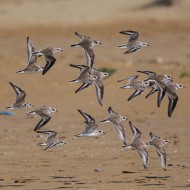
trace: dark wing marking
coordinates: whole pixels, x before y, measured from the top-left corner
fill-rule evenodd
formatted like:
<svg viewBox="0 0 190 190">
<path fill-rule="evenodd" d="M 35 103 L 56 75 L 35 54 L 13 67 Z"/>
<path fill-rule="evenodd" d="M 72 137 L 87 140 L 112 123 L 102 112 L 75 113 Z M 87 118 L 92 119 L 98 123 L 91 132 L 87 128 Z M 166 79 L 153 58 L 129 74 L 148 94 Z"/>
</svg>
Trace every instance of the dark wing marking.
<svg viewBox="0 0 190 190">
<path fill-rule="evenodd" d="M 166 93 L 166 88 L 167 88 L 164 84 L 160 82 L 156 82 L 158 89 L 157 105 L 159 108 L 160 106 L 162 101 Z"/>
<path fill-rule="evenodd" d="M 140 149 L 137 149 L 137 151 L 139 154 L 143 162 L 143 165 L 146 170 L 147 167 L 149 158 L 148 153 L 144 148 Z"/>
<path fill-rule="evenodd" d="M 54 142 L 50 143 L 46 148 L 43 149 L 46 150 L 47 150 L 47 149 L 52 147 L 57 146 L 57 144 L 61 143 L 59 142 Z"/>
<path fill-rule="evenodd" d="M 123 128 L 122 124 L 116 125 L 113 124 L 113 125 L 117 132 L 121 141 L 122 141 L 124 145 L 127 145 L 127 140 L 126 139 L 124 127 Z"/>
<path fill-rule="evenodd" d="M 102 106 L 103 97 L 104 93 L 104 86 L 101 80 L 95 80 L 93 81 L 95 85 L 97 98 L 101 106 Z"/>
<path fill-rule="evenodd" d="M 84 49 L 87 62 L 87 66 L 90 68 L 92 68 L 94 63 L 94 60 L 95 56 L 92 48 L 86 48 Z"/>
<path fill-rule="evenodd" d="M 33 46 L 31 41 L 29 37 L 27 37 L 27 47 L 28 61 L 28 66 L 35 65 L 37 62 L 37 56 L 32 54 L 34 51 L 35 53 L 35 48 Z"/>
<path fill-rule="evenodd" d="M 76 93 L 86 88 L 92 84 L 88 83 L 84 83 L 74 92 Z"/>
<path fill-rule="evenodd" d="M 177 104 L 178 100 L 178 96 L 176 94 L 172 93 L 168 93 L 167 92 L 169 101 L 168 108 L 168 115 L 170 118 Z"/>
<path fill-rule="evenodd" d="M 48 123 L 51 118 L 51 117 L 45 114 L 41 114 L 41 120 L 39 121 L 34 129 L 34 131 L 38 130 L 43 127 L 46 123 Z"/>
<path fill-rule="evenodd" d="M 81 38 L 81 40 L 84 38 L 89 38 L 86 36 L 82 35 L 77 32 L 75 32 L 75 36 L 76 35 Z"/>
<path fill-rule="evenodd" d="M 137 128 L 136 127 L 130 120 L 129 123 L 133 136 L 132 141 L 134 141 L 136 139 L 141 137 L 141 133 L 139 129 Z"/>
<path fill-rule="evenodd" d="M 114 112 L 110 106 L 108 109 L 108 111 L 109 115 L 114 114 L 119 114 L 115 112 Z"/>
<path fill-rule="evenodd" d="M 162 147 L 162 149 L 155 148 L 156 151 L 160 159 L 162 168 L 166 171 L 167 169 L 167 163 L 166 165 L 167 161 L 167 156 L 165 151 Z"/>
<path fill-rule="evenodd" d="M 152 87 L 151 91 L 147 94 L 145 98 L 147 98 L 154 94 L 154 93 L 158 91 L 158 88 L 154 88 Z"/>
<path fill-rule="evenodd" d="M 78 110 L 79 112 L 85 119 L 86 120 L 85 123 L 90 123 L 88 122 L 95 123 L 95 119 L 93 117 L 79 109 Z"/>
<path fill-rule="evenodd" d="M 16 93 L 17 97 L 16 98 L 16 103 L 20 103 L 24 101 L 26 94 L 23 89 L 22 89 L 16 85 L 11 82 L 10 83 L 10 84 L 13 88 Z"/>
<path fill-rule="evenodd" d="M 76 68 L 80 69 L 80 71 L 87 67 L 86 65 L 78 65 L 70 64 L 70 66 Z"/>
<path fill-rule="evenodd" d="M 128 102 L 129 101 L 136 97 L 140 95 L 145 91 L 143 90 L 135 90 L 135 92 L 128 98 Z"/>
<path fill-rule="evenodd" d="M 125 54 L 132 53 L 137 51 L 141 49 L 140 48 L 134 47 L 130 49 L 123 53 Z"/>
<path fill-rule="evenodd" d="M 46 63 L 45 67 L 42 72 L 42 75 L 46 74 L 46 73 L 54 64 L 56 60 L 52 55 L 47 55 L 45 56 L 46 62 Z"/>
</svg>

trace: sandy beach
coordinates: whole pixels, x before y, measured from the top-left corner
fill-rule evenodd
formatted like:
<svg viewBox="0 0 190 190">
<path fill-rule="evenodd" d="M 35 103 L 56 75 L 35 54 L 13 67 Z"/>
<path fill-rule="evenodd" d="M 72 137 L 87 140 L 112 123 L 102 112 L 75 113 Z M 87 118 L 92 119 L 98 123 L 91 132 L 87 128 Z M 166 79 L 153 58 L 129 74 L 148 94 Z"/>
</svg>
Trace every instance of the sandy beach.
<svg viewBox="0 0 190 190">
<path fill-rule="evenodd" d="M 190 94 L 190 55 L 189 51 L 190 33 L 190 1 L 186 0 L 176 1 L 172 7 L 147 6 L 153 1 L 147 0 L 136 1 L 124 0 L 99 0 L 95 1 L 89 0 L 65 0 L 61 1 L 39 0 L 30 1 L 22 0 L 0 0 L 0 59 L 1 69 L 0 111 L 11 111 L 14 116 L 0 115 L 0 125 L 1 129 L 0 138 L 1 149 L 0 154 L 1 160 L 0 189 L 5 190 L 17 189 L 22 190 L 86 189 L 91 190 L 116 190 L 127 189 L 131 190 L 163 189 L 170 190 L 190 188 L 190 144 L 188 128 L 190 124 L 189 112 L 190 108 L 189 98 Z M 116 132 L 110 123 L 104 124 L 99 122 L 108 116 L 108 110 L 110 106 L 120 115 L 125 116 L 137 126 L 142 133 L 142 139 L 147 143 L 150 139 L 149 133 L 151 132 L 172 142 L 166 146 L 168 168 L 165 172 L 161 167 L 158 156 L 153 147 L 147 147 L 150 159 L 147 170 L 143 168 L 141 159 L 137 152 L 124 150 Z M 167 117 L 168 98 L 165 97 L 160 108 L 156 106 L 157 96 L 154 95 L 148 99 L 144 98 L 150 90 L 133 100 L 127 101 L 133 90 L 123 90 L 118 88 L 126 82 L 118 83 L 117 80 L 133 75 L 139 75 L 140 81 L 147 78 L 136 70 L 149 70 L 161 74 L 171 75 L 175 82 L 183 84 L 185 88 L 178 91 L 179 100 L 171 118 Z M 73 68 L 68 64 L 86 64 L 84 53 L 81 48 L 71 48 L 70 45 L 80 41 L 74 33 L 76 32 L 89 36 L 95 40 L 100 40 L 102 44 L 94 47 L 95 57 L 94 67 L 98 69 L 104 68 L 116 71 L 103 81 L 105 88 L 103 106 L 98 104 L 94 85 L 78 93 L 74 93 L 80 84 L 72 84 L 68 82 L 78 76 L 78 70 Z M 32 103 L 37 108 L 44 105 L 54 107 L 59 110 L 43 128 L 57 131 L 57 138 L 64 140 L 68 144 L 45 150 L 36 145 L 43 141 L 45 136 L 37 134 L 33 130 L 39 120 L 39 116 L 27 117 L 26 112 L 33 109 L 15 110 L 4 110 L 15 101 L 15 93 L 8 82 L 13 82 L 24 89 L 27 94 L 26 101 Z M 30 36 L 34 46 L 38 50 L 48 46 L 60 47 L 64 52 L 55 54 L 56 62 L 46 75 L 36 74 L 17 74 L 16 71 L 23 69 L 27 64 L 26 43 L 26 36 Z M 147 42 L 151 45 L 131 54 L 123 54 L 126 50 L 116 47 L 127 42 L 128 37 L 118 32 L 126 29 L 139 31 L 139 40 Z M 103 130 L 105 134 L 98 137 L 84 137 L 78 138 L 74 136 L 84 130 L 84 120 L 76 109 L 81 109 L 95 118 L 99 126 L 99 130 Z M 129 144 L 132 136 L 128 121 L 123 122 Z M 41 56 L 38 60 L 41 67 L 45 62 Z"/>
</svg>

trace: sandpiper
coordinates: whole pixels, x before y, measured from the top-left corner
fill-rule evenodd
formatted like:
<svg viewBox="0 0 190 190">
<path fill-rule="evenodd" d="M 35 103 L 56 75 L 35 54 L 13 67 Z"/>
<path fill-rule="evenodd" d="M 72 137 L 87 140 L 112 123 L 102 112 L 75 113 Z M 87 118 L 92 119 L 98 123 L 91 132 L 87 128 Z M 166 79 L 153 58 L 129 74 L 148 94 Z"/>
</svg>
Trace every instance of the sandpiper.
<svg viewBox="0 0 190 190">
<path fill-rule="evenodd" d="M 142 159 L 144 168 L 146 169 L 148 164 L 149 158 L 148 152 L 147 152 L 145 148 L 147 145 L 142 141 L 141 137 L 141 133 L 139 129 L 130 121 L 129 120 L 129 124 L 132 132 L 133 137 L 132 138 L 132 143 L 127 145 L 123 146 L 126 150 L 130 149 L 134 149 L 137 150 L 137 151 Z"/>
<path fill-rule="evenodd" d="M 158 91 L 157 104 L 158 107 L 160 107 L 162 101 L 165 95 L 166 91 L 166 85 L 164 85 L 168 82 L 172 81 L 174 79 L 169 75 L 161 74 L 163 75 L 161 75 L 151 71 L 136 71 L 147 75 L 147 79 L 143 81 L 145 82 L 149 82 L 151 87 L 153 87 L 152 89 L 146 97 L 148 97 L 153 94 L 157 91 Z"/>
<path fill-rule="evenodd" d="M 94 68 L 93 68 L 89 70 L 91 71 L 90 72 L 92 76 L 95 80 L 93 80 L 94 86 L 95 84 L 97 98 L 101 106 L 102 106 L 103 97 L 104 93 L 104 86 L 102 80 L 109 75 L 107 72 L 102 72 Z"/>
<path fill-rule="evenodd" d="M 39 143 L 36 145 L 43 146 L 47 146 L 43 149 L 45 150 L 52 147 L 56 146 L 60 146 L 67 143 L 63 142 L 65 141 L 56 140 L 55 138 L 57 134 L 57 132 L 48 130 L 46 131 L 36 131 L 37 133 L 41 133 L 49 135 L 46 137 L 46 138 L 44 142 L 40 143 Z"/>
<path fill-rule="evenodd" d="M 82 65 L 76 65 L 70 64 L 71 67 L 74 67 L 80 69 L 80 73 L 78 78 L 70 81 L 68 81 L 72 83 L 75 82 L 83 82 L 83 84 L 74 92 L 76 93 L 86 88 L 92 84 L 94 84 L 95 85 L 97 98 L 101 106 L 102 104 L 104 92 L 104 86 L 102 80 L 104 78 L 108 76 L 108 73 L 106 72 L 102 72 L 94 68 L 89 68 L 88 66 Z"/>
<path fill-rule="evenodd" d="M 16 85 L 11 82 L 10 83 L 10 84 L 14 90 L 16 94 L 16 102 L 12 105 L 5 108 L 8 109 L 22 109 L 32 107 L 34 106 L 30 103 L 26 103 L 25 100 L 26 95 L 25 91 Z"/>
<path fill-rule="evenodd" d="M 76 137 L 91 136 L 98 136 L 102 134 L 103 134 L 105 133 L 101 130 L 97 130 L 98 125 L 96 123 L 95 119 L 91 116 L 88 114 L 84 112 L 79 109 L 78 108 L 79 113 L 83 116 L 85 120 L 84 122 L 86 125 L 85 129 L 82 133 L 75 135 Z"/>
<path fill-rule="evenodd" d="M 129 49 L 123 54 L 135 52 L 139 50 L 143 47 L 149 46 L 150 45 L 144 42 L 138 41 L 138 39 L 139 33 L 136 31 L 128 30 L 123 31 L 119 32 L 122 34 L 129 35 L 130 37 L 127 43 L 127 44 L 117 46 L 120 48 L 125 48 Z"/>
<path fill-rule="evenodd" d="M 27 46 L 28 64 L 26 68 L 22 70 L 16 72 L 16 73 L 23 74 L 28 74 L 37 73 L 43 71 L 44 67 L 41 67 L 37 65 L 37 55 L 32 55 L 32 52 L 36 51 L 35 50 L 29 37 L 27 37 Z"/>
<path fill-rule="evenodd" d="M 85 36 L 80 34 L 77 32 L 74 33 L 79 37 L 80 37 L 81 41 L 79 43 L 73 44 L 72 43 L 71 47 L 82 47 L 84 49 L 86 58 L 87 58 L 87 66 L 91 68 L 93 67 L 94 62 L 94 58 L 95 56 L 92 48 L 94 48 L 92 47 L 99 44 L 103 44 L 99 41 L 95 40 L 91 40 L 90 37 Z"/>
<path fill-rule="evenodd" d="M 45 106 L 43 106 L 39 108 L 32 111 L 25 113 L 29 116 L 35 115 L 38 114 L 41 118 L 41 120 L 39 121 L 34 129 L 34 131 L 38 130 L 44 126 L 44 125 L 48 123 L 51 118 L 50 114 L 58 111 L 56 110 L 58 109 Z"/>
<path fill-rule="evenodd" d="M 116 130 L 118 134 L 120 139 L 123 143 L 125 145 L 127 145 L 127 139 L 126 139 L 124 127 L 123 128 L 122 121 L 128 120 L 126 119 L 128 118 L 121 116 L 119 116 L 118 113 L 114 112 L 111 107 L 108 108 L 109 116 L 109 117 L 104 119 L 99 122 L 101 122 L 105 123 L 106 122 L 110 122 L 114 125 L 113 126 Z"/>
<path fill-rule="evenodd" d="M 80 68 L 79 65 L 76 65 L 70 64 L 70 66 L 75 67 L 80 69 L 80 71 L 79 75 L 76 79 L 68 81 L 71 83 L 84 83 L 74 92 L 76 93 L 86 88 L 92 84 L 94 82 L 92 81 L 98 78 L 96 76 L 92 76 L 90 72 L 90 68 L 87 66 L 80 65 Z"/>
<path fill-rule="evenodd" d="M 162 168 L 165 170 L 167 170 L 167 155 L 165 150 L 164 147 L 166 144 L 171 143 L 167 140 L 164 140 L 159 137 L 155 135 L 151 132 L 150 133 L 151 141 L 146 144 L 149 145 L 154 146 L 157 153 L 160 159 Z"/>
<path fill-rule="evenodd" d="M 119 88 L 126 89 L 131 89 L 131 88 L 135 90 L 133 94 L 128 98 L 128 101 L 132 100 L 134 98 L 142 94 L 142 92 L 143 94 L 146 87 L 146 86 L 143 82 L 143 81 L 138 80 L 139 75 L 138 77 L 138 75 L 133 75 L 135 76 L 130 76 L 124 79 L 118 80 L 118 82 L 125 81 L 123 80 L 128 80 L 128 84 L 121 87 Z"/>
<path fill-rule="evenodd" d="M 178 97 L 176 93 L 177 90 L 183 88 L 185 88 L 184 85 L 176 83 L 171 82 L 167 82 L 166 85 L 167 89 L 166 87 L 166 92 L 169 100 L 168 109 L 168 116 L 171 117 L 174 110 L 176 106 L 178 101 Z"/>
<path fill-rule="evenodd" d="M 47 73 L 47 72 L 54 64 L 56 60 L 53 55 L 53 54 L 57 52 L 61 52 L 63 50 L 60 48 L 51 47 L 47 47 L 43 49 L 38 51 L 32 52 L 32 55 L 42 56 L 43 55 L 46 61 L 46 64 L 42 72 L 43 75 Z"/>
<path fill-rule="evenodd" d="M 168 81 L 172 81 L 173 79 L 171 75 L 161 74 L 157 74 L 156 72 L 150 71 L 142 71 L 138 70 L 137 72 L 142 73 L 147 75 L 147 79 L 144 81 L 150 81 L 155 82 L 160 81 L 158 82 L 163 82 L 163 83 Z M 150 85 L 152 84 L 154 83 L 150 83 Z"/>
</svg>

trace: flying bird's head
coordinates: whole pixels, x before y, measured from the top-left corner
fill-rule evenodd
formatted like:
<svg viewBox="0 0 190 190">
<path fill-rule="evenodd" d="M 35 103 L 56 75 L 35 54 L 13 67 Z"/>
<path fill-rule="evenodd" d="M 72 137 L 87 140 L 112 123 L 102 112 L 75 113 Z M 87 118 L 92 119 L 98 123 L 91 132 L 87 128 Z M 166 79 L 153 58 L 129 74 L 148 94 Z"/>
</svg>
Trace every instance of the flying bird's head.
<svg viewBox="0 0 190 190">
<path fill-rule="evenodd" d="M 26 106 L 27 108 L 34 107 L 31 103 L 28 103 Z"/>
<path fill-rule="evenodd" d="M 59 52 L 64 51 L 60 48 L 54 48 L 55 53 L 56 52 Z"/>
<path fill-rule="evenodd" d="M 50 108 L 50 111 L 53 112 L 57 112 L 59 111 L 55 108 Z"/>
<path fill-rule="evenodd" d="M 148 43 L 144 42 L 141 43 L 141 44 L 143 47 L 150 46 Z"/>
</svg>

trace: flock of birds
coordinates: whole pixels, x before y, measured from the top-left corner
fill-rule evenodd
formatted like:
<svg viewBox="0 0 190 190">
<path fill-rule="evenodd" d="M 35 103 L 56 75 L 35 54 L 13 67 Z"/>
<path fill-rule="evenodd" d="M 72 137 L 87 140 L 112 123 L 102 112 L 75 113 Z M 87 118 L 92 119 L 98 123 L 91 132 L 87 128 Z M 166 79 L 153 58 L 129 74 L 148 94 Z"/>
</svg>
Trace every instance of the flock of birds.
<svg viewBox="0 0 190 190">
<path fill-rule="evenodd" d="M 177 90 L 184 87 L 182 84 L 174 83 L 172 77 L 164 74 L 158 74 L 152 71 L 136 71 L 147 75 L 147 79 L 142 81 L 138 79 L 139 75 L 134 75 L 117 81 L 120 82 L 128 80 L 128 83 L 120 88 L 123 89 L 134 89 L 133 94 L 127 99 L 129 101 L 145 92 L 146 88 L 151 88 L 151 91 L 147 94 L 146 99 L 156 92 L 158 92 L 157 99 L 157 105 L 159 108 L 166 93 L 169 99 L 168 110 L 168 115 L 170 118 L 177 104 L 178 98 L 176 91 Z M 166 153 L 164 146 L 170 142 L 162 139 L 151 132 L 150 135 L 151 139 L 150 142 L 146 143 L 141 139 L 141 132 L 130 120 L 129 123 L 132 133 L 132 142 L 129 144 L 125 135 L 125 131 L 121 121 L 125 121 L 128 118 L 118 115 L 110 106 L 108 109 L 109 116 L 101 121 L 102 123 L 111 122 L 118 134 L 121 141 L 122 141 L 124 149 L 136 149 L 142 159 L 144 168 L 147 168 L 149 157 L 145 147 L 150 146 L 154 146 L 157 153 L 160 159 L 162 168 L 166 171 L 167 165 Z M 82 85 L 74 92 L 77 93 L 85 89 L 91 85 L 95 86 L 97 98 L 100 105 L 102 106 L 104 91 L 103 79 L 109 75 L 107 72 L 103 72 L 93 67 L 95 55 L 92 47 L 102 43 L 96 40 L 92 40 L 88 37 L 75 32 L 76 36 L 80 37 L 80 42 L 70 46 L 73 47 L 82 47 L 84 51 L 86 59 L 86 65 L 76 65 L 70 64 L 70 66 L 79 69 L 79 74 L 75 79 L 68 81 L 71 83 L 82 83 Z M 27 37 L 27 46 L 28 64 L 26 68 L 16 72 L 20 74 L 29 74 L 42 72 L 42 75 L 46 74 L 52 67 L 55 64 L 56 60 L 53 54 L 57 52 L 62 52 L 61 48 L 48 47 L 38 51 L 36 51 L 29 37 Z M 34 129 L 37 133 L 47 134 L 47 137 L 44 142 L 37 144 L 40 146 L 45 146 L 44 150 L 48 149 L 48 148 L 65 144 L 65 142 L 56 139 L 57 132 L 49 130 L 41 130 L 42 127 L 48 123 L 51 118 L 51 114 L 57 112 L 57 109 L 46 106 L 43 106 L 26 113 L 28 116 L 39 115 L 41 119 L 37 124 Z M 79 134 L 75 135 L 76 137 L 93 136 L 99 136 L 105 133 L 101 130 L 97 130 L 98 125 L 93 117 L 79 109 L 78 112 L 83 116 L 85 125 L 85 130 Z M 139 32 L 128 30 L 126 31 L 122 31 L 119 33 L 131 36 L 126 44 L 118 46 L 120 48 L 127 48 L 126 54 L 135 52 L 139 50 L 143 47 L 149 46 L 147 43 L 138 41 Z M 25 102 L 26 92 L 21 88 L 11 82 L 10 83 L 16 94 L 16 102 L 12 105 L 5 108 L 9 109 L 21 109 L 33 107 L 33 104 Z M 37 64 L 37 59 L 42 56 L 44 57 L 46 62 L 45 66 L 41 67 Z"/>
</svg>

